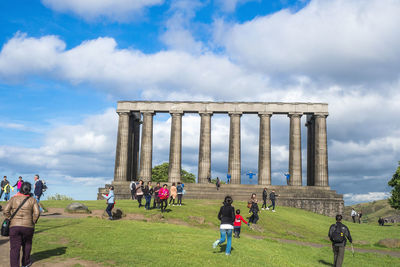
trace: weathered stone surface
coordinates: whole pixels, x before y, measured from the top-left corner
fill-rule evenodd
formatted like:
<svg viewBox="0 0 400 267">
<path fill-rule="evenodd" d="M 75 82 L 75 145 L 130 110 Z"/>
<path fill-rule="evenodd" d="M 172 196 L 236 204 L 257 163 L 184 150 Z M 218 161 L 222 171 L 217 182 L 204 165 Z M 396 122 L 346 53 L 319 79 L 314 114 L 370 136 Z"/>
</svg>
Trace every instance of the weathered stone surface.
<svg viewBox="0 0 400 267">
<path fill-rule="evenodd" d="M 70 213 L 91 213 L 91 212 L 88 208 L 88 207 L 81 203 L 75 202 L 70 204 L 66 207 L 66 211 Z"/>
<path fill-rule="evenodd" d="M 389 248 L 400 248 L 400 239 L 394 239 L 386 238 L 388 239 L 383 239 L 378 242 L 379 245 Z"/>
<path fill-rule="evenodd" d="M 126 215 L 122 210 L 118 208 L 114 208 L 113 210 L 112 208 L 112 216 L 114 220 L 120 219 L 124 217 L 126 217 Z M 109 218 L 109 217 L 106 211 L 104 211 L 102 215 L 102 218 Z"/>
</svg>

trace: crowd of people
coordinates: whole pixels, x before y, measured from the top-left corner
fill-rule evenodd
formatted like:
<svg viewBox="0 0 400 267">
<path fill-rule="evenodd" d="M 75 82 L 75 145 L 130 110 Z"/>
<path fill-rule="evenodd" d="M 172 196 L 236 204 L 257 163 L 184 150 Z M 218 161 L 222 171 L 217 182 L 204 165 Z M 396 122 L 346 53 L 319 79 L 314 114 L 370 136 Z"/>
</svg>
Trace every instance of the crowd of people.
<svg viewBox="0 0 400 267">
<path fill-rule="evenodd" d="M 14 186 L 11 186 L 5 175 L 1 183 L 1 190 L 0 197 L 5 193 L 4 200 L 7 202 L 3 210 L 4 218 L 10 220 L 9 230 L 10 250 L 10 267 L 18 267 L 20 266 L 27 267 L 32 265 L 31 256 L 31 251 L 35 225 L 43 211 L 39 203 L 44 190 L 44 182 L 40 180 L 39 175 L 34 175 L 34 184 L 33 195 L 32 192 L 32 183 L 25 181 L 23 181 L 20 175 Z M 15 187 L 17 191 L 16 194 L 10 198 L 10 191 L 14 190 Z M 22 247 L 22 258 L 20 258 L 21 249 Z"/>
</svg>

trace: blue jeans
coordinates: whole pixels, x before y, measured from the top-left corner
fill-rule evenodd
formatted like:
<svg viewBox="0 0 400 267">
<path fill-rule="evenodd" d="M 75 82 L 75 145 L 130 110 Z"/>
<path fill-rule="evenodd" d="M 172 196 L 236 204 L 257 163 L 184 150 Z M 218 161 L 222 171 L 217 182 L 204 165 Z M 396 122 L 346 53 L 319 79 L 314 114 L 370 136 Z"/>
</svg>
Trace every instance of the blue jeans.
<svg viewBox="0 0 400 267">
<path fill-rule="evenodd" d="M 225 242 L 225 239 L 227 239 L 226 254 L 230 254 L 231 253 L 231 249 L 232 233 L 232 229 L 220 229 L 220 234 L 221 236 L 218 244 L 220 245 L 221 244 Z"/>
<path fill-rule="evenodd" d="M 10 198 L 10 193 L 5 193 L 4 198 L 5 201 L 8 201 Z"/>
<path fill-rule="evenodd" d="M 145 209 L 150 209 L 151 197 L 151 195 L 145 195 L 145 199 L 146 201 L 145 205 Z"/>
<path fill-rule="evenodd" d="M 40 203 L 40 196 L 35 195 L 35 198 L 38 204 L 40 212 L 41 214 L 43 211 L 43 210 L 39 203 Z"/>
<path fill-rule="evenodd" d="M 112 218 L 112 212 L 111 212 L 113 208 L 114 204 L 112 203 L 107 203 L 107 206 L 106 211 L 110 218 Z"/>
</svg>

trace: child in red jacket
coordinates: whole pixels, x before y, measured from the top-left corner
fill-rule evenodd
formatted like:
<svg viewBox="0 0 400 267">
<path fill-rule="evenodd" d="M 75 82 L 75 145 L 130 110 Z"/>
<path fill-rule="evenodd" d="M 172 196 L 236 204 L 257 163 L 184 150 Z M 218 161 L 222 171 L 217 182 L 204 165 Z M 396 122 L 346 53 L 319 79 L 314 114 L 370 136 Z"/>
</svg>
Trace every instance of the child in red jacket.
<svg viewBox="0 0 400 267">
<path fill-rule="evenodd" d="M 237 209 L 236 212 L 236 214 L 234 222 L 234 237 L 236 238 L 240 238 L 241 224 L 242 221 L 249 226 L 249 223 L 244 220 L 244 219 L 240 214 L 240 209 Z"/>
</svg>

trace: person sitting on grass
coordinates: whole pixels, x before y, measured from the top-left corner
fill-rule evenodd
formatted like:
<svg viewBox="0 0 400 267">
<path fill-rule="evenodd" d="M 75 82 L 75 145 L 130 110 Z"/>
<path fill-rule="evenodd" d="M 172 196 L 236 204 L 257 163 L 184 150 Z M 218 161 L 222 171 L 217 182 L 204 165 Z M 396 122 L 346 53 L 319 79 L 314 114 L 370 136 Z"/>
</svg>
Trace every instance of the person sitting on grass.
<svg viewBox="0 0 400 267">
<path fill-rule="evenodd" d="M 109 220 L 113 220 L 112 213 L 113 212 L 111 212 L 113 208 L 115 203 L 114 192 L 113 193 L 114 188 L 115 187 L 111 186 L 109 188 L 109 193 L 105 195 L 103 193 L 103 197 L 107 199 L 107 206 L 106 211 L 109 216 Z"/>
<path fill-rule="evenodd" d="M 216 240 L 213 244 L 214 249 L 219 245 L 223 244 L 227 239 L 226 251 L 225 249 L 225 254 L 229 256 L 231 252 L 231 247 L 232 235 L 233 225 L 235 218 L 235 210 L 233 206 L 232 207 L 233 200 L 230 196 L 226 196 L 224 200 L 223 205 L 220 209 L 219 213 L 218 214 L 218 218 L 221 222 L 220 227 L 220 239 Z"/>
<path fill-rule="evenodd" d="M 259 209 L 258 204 L 257 202 L 253 202 L 251 207 L 250 210 L 251 214 L 252 214 L 249 220 L 249 223 L 252 223 L 257 224 L 257 222 L 259 219 L 259 214 L 258 216 Z"/>
<path fill-rule="evenodd" d="M 167 205 L 168 205 L 169 191 L 167 187 L 167 184 L 164 184 L 162 188 L 159 191 L 159 198 L 161 202 L 161 212 L 165 212 Z"/>
<path fill-rule="evenodd" d="M 240 209 L 237 209 L 234 223 L 234 237 L 236 238 L 240 238 L 241 227 L 241 223 L 242 221 L 249 226 L 251 225 L 245 220 L 244 219 L 240 214 Z"/>
</svg>

